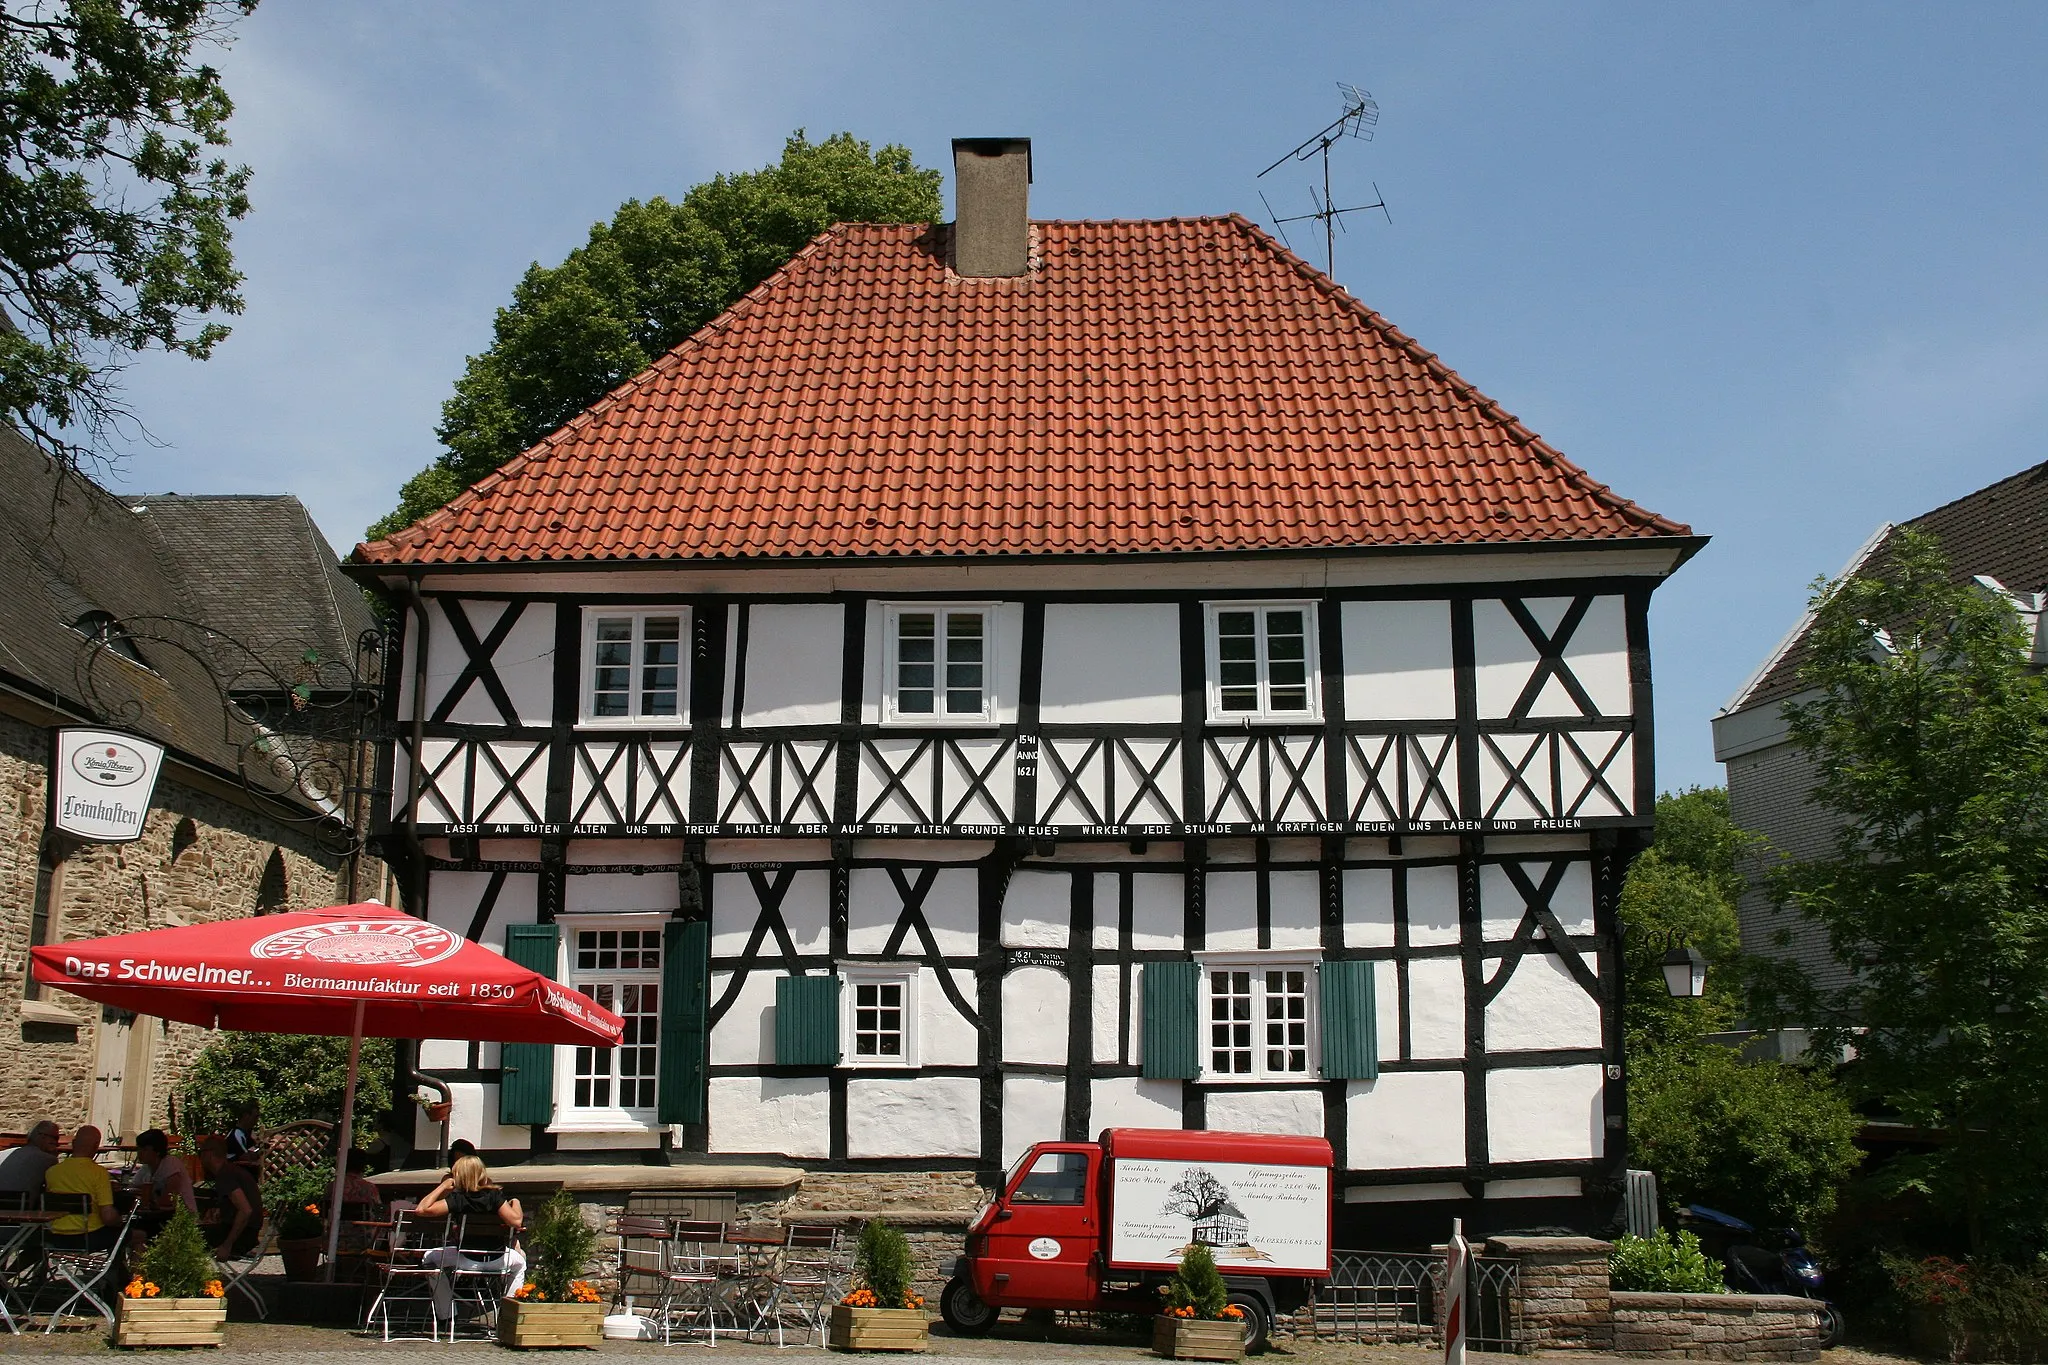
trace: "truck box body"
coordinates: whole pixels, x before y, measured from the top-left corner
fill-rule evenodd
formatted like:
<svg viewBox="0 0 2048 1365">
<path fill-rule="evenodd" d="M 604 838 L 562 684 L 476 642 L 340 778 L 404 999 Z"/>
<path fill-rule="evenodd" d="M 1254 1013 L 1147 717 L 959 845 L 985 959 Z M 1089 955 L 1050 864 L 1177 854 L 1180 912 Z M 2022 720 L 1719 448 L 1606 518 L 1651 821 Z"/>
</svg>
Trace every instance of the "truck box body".
<svg viewBox="0 0 2048 1365">
<path fill-rule="evenodd" d="M 1328 1277 L 1330 1261 L 1332 1148 L 1324 1139 L 1177 1130 L 1107 1129 L 1097 1139 L 1104 1153 L 1108 1264 L 1116 1270 L 1174 1269 L 1188 1244 L 1206 1244 L 1225 1273 Z"/>
</svg>

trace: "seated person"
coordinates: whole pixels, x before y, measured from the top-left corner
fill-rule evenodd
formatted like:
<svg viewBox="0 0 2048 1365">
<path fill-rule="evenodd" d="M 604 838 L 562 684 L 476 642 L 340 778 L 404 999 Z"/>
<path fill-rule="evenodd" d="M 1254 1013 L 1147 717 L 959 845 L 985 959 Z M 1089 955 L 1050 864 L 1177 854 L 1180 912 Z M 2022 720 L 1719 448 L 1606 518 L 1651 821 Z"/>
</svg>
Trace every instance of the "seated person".
<svg viewBox="0 0 2048 1365">
<path fill-rule="evenodd" d="M 466 1156 L 477 1156 L 477 1149 L 473 1143 L 467 1139 L 458 1138 L 449 1144 L 448 1153 L 452 1174 L 453 1163 Z"/>
<path fill-rule="evenodd" d="M 257 1143 L 257 1134 L 261 1108 L 256 1100 L 250 1100 L 237 1108 L 235 1124 L 226 1137 L 228 1159 L 253 1174 L 257 1172 L 260 1165 L 260 1153 Z"/>
<path fill-rule="evenodd" d="M 422 1218 L 495 1217 L 508 1234 L 504 1254 L 488 1258 L 470 1257 L 453 1245 L 428 1251 L 423 1263 L 446 1270 L 504 1272 L 503 1295 L 515 1293 L 523 1282 L 526 1257 L 511 1238 L 523 1225 L 523 1211 L 518 1199 L 508 1196 L 491 1180 L 484 1162 L 473 1154 L 456 1158 L 451 1175 L 445 1178 L 421 1200 L 415 1212 Z M 453 1319 L 452 1289 L 445 1276 L 434 1279 L 433 1289 L 437 1315 L 444 1319 Z"/>
<path fill-rule="evenodd" d="M 346 1174 L 343 1187 L 342 1199 L 343 1205 L 356 1205 L 381 1210 L 384 1203 L 382 1190 L 368 1178 L 369 1155 L 360 1149 L 351 1149 L 347 1154 L 345 1166 Z"/>
<path fill-rule="evenodd" d="M 212 1135 L 201 1144 L 202 1164 L 215 1189 L 204 1220 L 209 1226 L 210 1251 L 216 1262 L 246 1256 L 260 1240 L 263 1217 L 261 1196 L 254 1179 L 245 1168 L 230 1161 L 228 1140 Z"/>
<path fill-rule="evenodd" d="M 94 1159 L 101 1145 L 100 1129 L 89 1125 L 78 1128 L 72 1141 L 69 1156 L 53 1165 L 45 1176 L 44 1188 L 47 1195 L 86 1196 L 92 1213 L 64 1213 L 49 1223 L 49 1245 L 61 1249 L 102 1251 L 112 1249 L 120 1238 L 119 1216 L 115 1208 L 110 1176 Z"/>
<path fill-rule="evenodd" d="M 196 1215 L 199 1211 L 196 1193 L 190 1173 L 183 1159 L 170 1153 L 168 1136 L 160 1129 L 151 1128 L 137 1136 L 135 1143 L 138 1164 L 149 1172 L 148 1208 L 155 1214 L 170 1215 L 180 1202 Z"/>
<path fill-rule="evenodd" d="M 45 1118 L 29 1128 L 26 1144 L 0 1152 L 0 1194 L 41 1194 L 46 1174 L 58 1162 L 60 1150 L 58 1125 Z"/>
</svg>

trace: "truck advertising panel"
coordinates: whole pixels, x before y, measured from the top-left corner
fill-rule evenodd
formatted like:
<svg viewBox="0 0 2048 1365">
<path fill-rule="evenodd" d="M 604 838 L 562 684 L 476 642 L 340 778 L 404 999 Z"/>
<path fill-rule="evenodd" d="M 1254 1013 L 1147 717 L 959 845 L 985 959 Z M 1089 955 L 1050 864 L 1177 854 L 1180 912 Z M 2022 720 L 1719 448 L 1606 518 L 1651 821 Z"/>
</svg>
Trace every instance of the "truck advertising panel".
<svg viewBox="0 0 2048 1365">
<path fill-rule="evenodd" d="M 1206 1245 L 1225 1273 L 1252 1274 L 1282 1272 L 1325 1274 L 1329 1264 L 1330 1170 L 1322 1166 L 1118 1157 L 1113 1166 L 1109 1262 L 1118 1266 L 1175 1266 L 1190 1244 Z"/>
</svg>

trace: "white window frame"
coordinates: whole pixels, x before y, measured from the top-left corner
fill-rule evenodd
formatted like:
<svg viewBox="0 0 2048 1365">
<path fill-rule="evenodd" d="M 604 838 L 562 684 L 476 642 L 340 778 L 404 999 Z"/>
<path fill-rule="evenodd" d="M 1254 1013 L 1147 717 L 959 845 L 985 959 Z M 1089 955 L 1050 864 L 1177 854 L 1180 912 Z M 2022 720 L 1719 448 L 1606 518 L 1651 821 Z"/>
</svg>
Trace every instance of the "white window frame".
<svg viewBox="0 0 2048 1365">
<path fill-rule="evenodd" d="M 919 1065 L 919 986 L 922 973 L 917 965 L 851 963 L 840 965 L 840 1067 L 858 1069 L 913 1069 Z M 903 1049 L 900 1058 L 862 1057 L 856 1053 L 855 1015 L 858 987 L 863 984 L 893 984 L 903 986 Z"/>
<path fill-rule="evenodd" d="M 1299 1085 L 1321 1081 L 1319 976 L 1322 960 L 1319 953 L 1274 950 L 1197 953 L 1193 955 L 1201 971 L 1198 989 L 1198 1035 L 1199 1081 L 1222 1084 Z M 1250 1072 L 1223 1072 L 1212 1069 L 1211 1009 L 1211 971 L 1216 970 L 1246 970 L 1253 974 L 1254 1069 Z M 1270 970 L 1302 970 L 1305 976 L 1306 1066 L 1302 1071 L 1267 1071 L 1264 1060 L 1264 973 Z"/>
<path fill-rule="evenodd" d="M 995 633 L 998 616 L 994 604 L 969 602 L 905 602 L 887 604 L 883 614 L 884 671 L 881 690 L 881 715 L 884 724 L 907 727 L 941 728 L 998 724 Z M 950 713 L 943 709 L 945 660 L 934 659 L 934 711 L 904 714 L 898 708 L 900 621 L 905 614 L 933 614 L 939 618 L 935 624 L 935 641 L 942 642 L 946 639 L 945 617 L 956 614 L 975 614 L 982 620 L 982 708 L 974 714 Z"/>
<path fill-rule="evenodd" d="M 1313 724 L 1322 720 L 1318 604 L 1311 600 L 1264 600 L 1256 601 L 1214 601 L 1206 604 L 1205 629 L 1208 719 L 1211 724 L 1264 723 L 1285 724 Z M 1271 682 L 1267 648 L 1266 614 L 1274 610 L 1301 611 L 1304 615 L 1304 644 L 1308 709 L 1299 711 L 1274 711 L 1270 705 Z M 1253 611 L 1257 619 L 1257 660 L 1259 707 L 1252 711 L 1225 711 L 1222 706 L 1222 691 L 1219 614 L 1226 611 Z"/>
<path fill-rule="evenodd" d="M 583 606 L 579 670 L 579 727 L 589 728 L 632 729 L 687 729 L 689 725 L 693 626 L 691 609 L 680 605 L 620 607 Z M 629 686 L 633 714 L 621 717 L 601 717 L 594 715 L 596 635 L 600 619 L 631 618 L 634 622 L 633 644 L 635 661 Z M 646 716 L 639 714 L 642 664 L 638 661 L 647 617 L 678 617 L 677 712 L 672 716 Z"/>
<path fill-rule="evenodd" d="M 575 1101 L 576 1045 L 558 1045 L 554 1068 L 555 1120 L 547 1131 L 558 1133 L 623 1133 L 642 1134 L 658 1130 L 660 1015 L 656 1013 L 656 1104 L 642 1108 L 630 1108 L 618 1105 L 577 1107 Z M 576 961 L 578 933 L 611 930 L 636 930 L 661 935 L 665 924 L 673 917 L 669 912 L 636 913 L 577 913 L 560 915 L 555 922 L 561 927 L 557 980 L 574 988 L 579 976 Z M 596 975 L 616 983 L 651 984 L 657 986 L 657 1003 L 661 1002 L 666 990 L 662 967 L 649 970 L 603 972 Z"/>
</svg>

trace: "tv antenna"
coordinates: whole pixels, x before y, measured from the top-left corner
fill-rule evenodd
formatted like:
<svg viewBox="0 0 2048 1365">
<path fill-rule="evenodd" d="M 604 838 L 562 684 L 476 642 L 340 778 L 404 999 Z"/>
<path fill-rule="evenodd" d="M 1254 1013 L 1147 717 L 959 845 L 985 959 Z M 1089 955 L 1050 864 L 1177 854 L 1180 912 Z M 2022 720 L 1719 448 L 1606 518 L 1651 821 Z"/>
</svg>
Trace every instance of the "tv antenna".
<svg viewBox="0 0 2048 1365">
<path fill-rule="evenodd" d="M 1345 108 L 1339 118 L 1258 173 L 1259 179 L 1289 162 L 1306 162 L 1312 157 L 1321 157 L 1322 185 L 1320 195 L 1312 185 L 1309 192 L 1315 207 L 1313 212 L 1283 217 L 1277 214 L 1261 190 L 1260 197 L 1284 243 L 1291 247 L 1284 230 L 1284 223 L 1314 220 L 1323 223 L 1326 240 L 1326 273 L 1334 275 L 1334 237 L 1346 214 L 1377 209 L 1392 223 L 1384 198 L 1374 181 L 1375 202 L 1342 208 L 1335 206 L 1330 184 L 1329 153 L 1332 146 L 1347 137 L 1370 142 L 1379 118 L 1379 106 L 1369 93 L 1341 81 L 1337 84 Z"/>
</svg>

